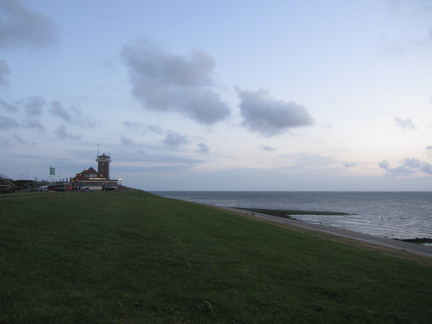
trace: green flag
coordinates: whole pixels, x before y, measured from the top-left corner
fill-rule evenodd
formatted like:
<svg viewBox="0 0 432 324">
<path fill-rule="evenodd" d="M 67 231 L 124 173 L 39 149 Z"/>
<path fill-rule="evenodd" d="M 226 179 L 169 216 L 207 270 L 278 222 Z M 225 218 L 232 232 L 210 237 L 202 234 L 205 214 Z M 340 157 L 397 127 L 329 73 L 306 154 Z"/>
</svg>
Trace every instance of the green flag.
<svg viewBox="0 0 432 324">
<path fill-rule="evenodd" d="M 55 175 L 55 168 L 51 167 L 50 168 L 50 175 Z"/>
</svg>

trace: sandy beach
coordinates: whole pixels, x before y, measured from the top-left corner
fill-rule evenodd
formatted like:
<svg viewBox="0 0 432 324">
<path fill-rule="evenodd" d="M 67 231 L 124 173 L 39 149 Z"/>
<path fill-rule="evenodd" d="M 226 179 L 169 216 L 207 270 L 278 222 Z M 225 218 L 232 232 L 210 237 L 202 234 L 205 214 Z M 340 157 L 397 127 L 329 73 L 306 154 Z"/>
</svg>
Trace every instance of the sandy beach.
<svg viewBox="0 0 432 324">
<path fill-rule="evenodd" d="M 300 229 L 304 229 L 310 231 L 314 231 L 358 241 L 374 246 L 387 248 L 404 253 L 405 254 L 410 253 L 430 258 L 432 258 L 432 247 L 429 247 L 412 243 L 396 240 L 377 237 L 370 235 L 320 225 L 312 224 L 296 220 L 274 216 L 242 209 L 240 209 L 229 207 L 217 207 L 219 208 L 242 215 L 258 219 L 290 226 Z"/>
</svg>

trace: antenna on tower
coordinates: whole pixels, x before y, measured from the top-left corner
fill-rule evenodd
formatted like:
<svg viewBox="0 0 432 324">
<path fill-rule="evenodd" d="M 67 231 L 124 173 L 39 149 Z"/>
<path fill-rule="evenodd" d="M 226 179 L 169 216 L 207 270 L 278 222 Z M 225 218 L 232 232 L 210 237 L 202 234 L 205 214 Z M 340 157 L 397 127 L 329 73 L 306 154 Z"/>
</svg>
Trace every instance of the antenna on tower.
<svg viewBox="0 0 432 324">
<path fill-rule="evenodd" d="M 99 144 L 97 144 L 97 156 L 99 156 Z"/>
</svg>

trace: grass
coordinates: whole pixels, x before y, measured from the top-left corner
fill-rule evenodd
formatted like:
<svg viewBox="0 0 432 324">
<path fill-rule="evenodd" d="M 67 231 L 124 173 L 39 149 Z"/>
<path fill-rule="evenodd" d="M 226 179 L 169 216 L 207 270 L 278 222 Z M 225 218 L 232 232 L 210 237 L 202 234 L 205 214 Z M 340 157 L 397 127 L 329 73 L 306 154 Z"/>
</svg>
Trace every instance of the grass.
<svg viewBox="0 0 432 324">
<path fill-rule="evenodd" d="M 0 195 L 0 323 L 280 323 L 429 323 L 432 317 L 432 266 L 398 258 L 305 234 L 228 213 L 217 209 L 155 196 L 141 191 L 96 193 L 33 193 Z"/>
</svg>

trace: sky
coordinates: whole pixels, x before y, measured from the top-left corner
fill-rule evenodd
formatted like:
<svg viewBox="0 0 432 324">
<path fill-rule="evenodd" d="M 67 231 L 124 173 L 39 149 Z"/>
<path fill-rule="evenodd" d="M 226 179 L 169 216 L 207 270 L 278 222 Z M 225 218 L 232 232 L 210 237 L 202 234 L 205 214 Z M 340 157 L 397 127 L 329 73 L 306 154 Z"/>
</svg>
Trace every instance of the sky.
<svg viewBox="0 0 432 324">
<path fill-rule="evenodd" d="M 96 155 L 104 153 L 111 156 L 110 175 L 127 186 L 149 191 L 203 190 L 304 191 L 394 191 L 432 191 L 432 4 L 431 0 L 298 0 L 208 0 L 74 0 L 0 0 L 0 173 L 14 179 L 49 179 L 50 166 L 56 168 L 56 179 L 68 178 L 91 167 L 97 168 Z"/>
</svg>

